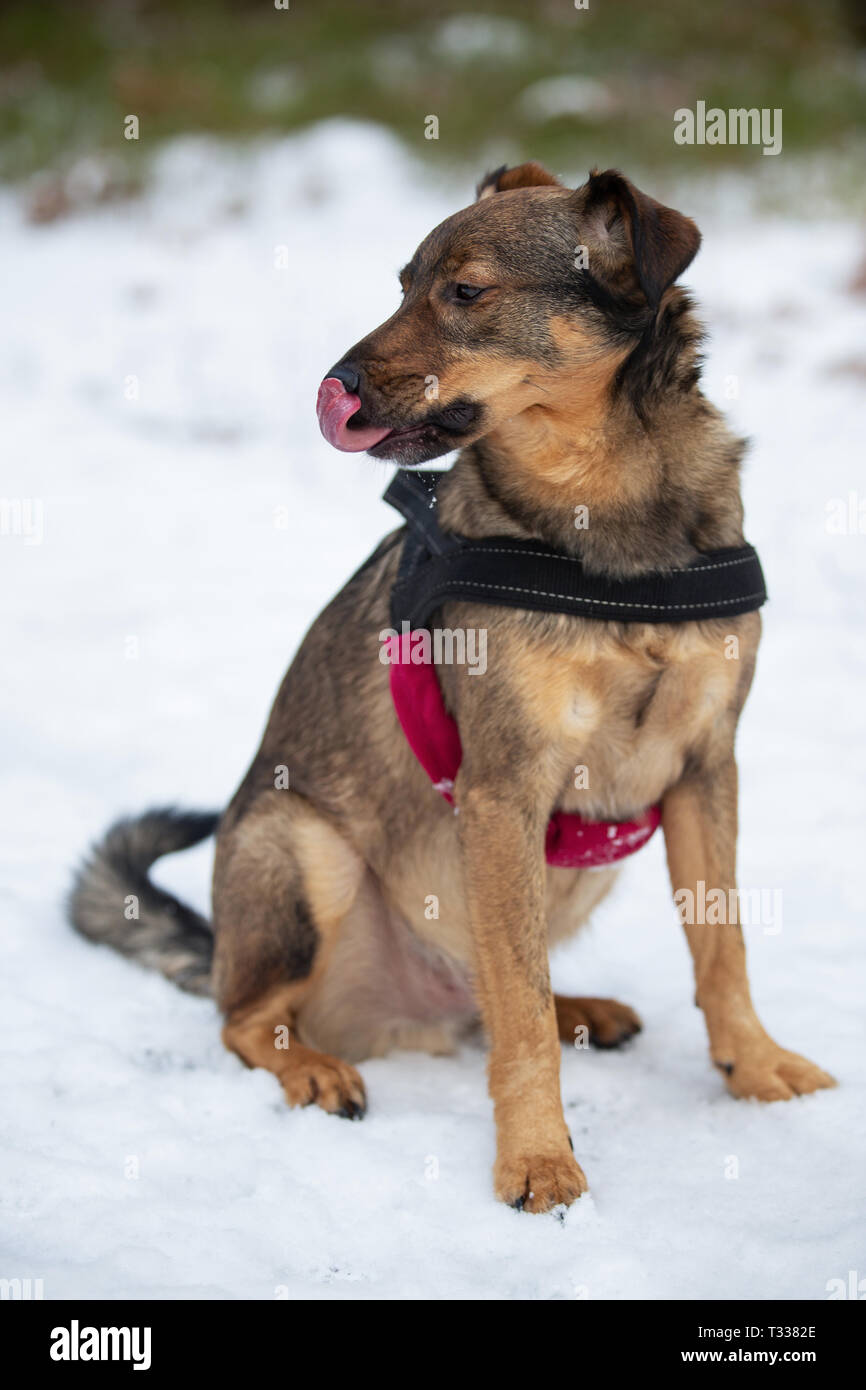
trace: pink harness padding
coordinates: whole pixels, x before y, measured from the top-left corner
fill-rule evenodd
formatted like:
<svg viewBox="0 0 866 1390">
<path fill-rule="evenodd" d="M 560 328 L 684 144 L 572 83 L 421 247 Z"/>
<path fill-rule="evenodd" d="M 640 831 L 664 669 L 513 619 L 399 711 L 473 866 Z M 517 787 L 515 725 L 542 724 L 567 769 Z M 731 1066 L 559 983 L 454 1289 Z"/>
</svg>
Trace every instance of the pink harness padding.
<svg viewBox="0 0 866 1390">
<path fill-rule="evenodd" d="M 414 633 L 402 638 L 404 660 L 399 659 L 401 638 L 391 637 L 385 644 L 390 658 L 390 688 L 396 714 L 412 751 L 438 791 L 452 804 L 454 784 L 462 758 L 462 748 L 457 724 L 445 708 L 434 663 L 413 663 L 408 658 Z M 661 823 L 660 807 L 653 806 L 634 822 L 587 821 L 575 813 L 555 812 L 548 824 L 545 842 L 546 861 L 552 866 L 567 868 L 588 868 L 609 865 L 633 853 L 644 845 Z"/>
</svg>

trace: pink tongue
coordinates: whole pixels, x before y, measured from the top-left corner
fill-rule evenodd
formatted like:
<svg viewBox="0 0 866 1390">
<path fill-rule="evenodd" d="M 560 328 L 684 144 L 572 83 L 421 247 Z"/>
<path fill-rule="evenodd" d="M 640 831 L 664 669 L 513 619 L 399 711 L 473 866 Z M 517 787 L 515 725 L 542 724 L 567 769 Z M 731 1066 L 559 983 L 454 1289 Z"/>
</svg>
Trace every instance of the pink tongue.
<svg viewBox="0 0 866 1390">
<path fill-rule="evenodd" d="M 367 450 L 385 438 L 392 431 L 387 428 L 368 427 L 349 430 L 346 423 L 360 408 L 361 403 L 358 396 L 347 391 L 342 382 L 332 376 L 323 380 L 319 388 L 316 407 L 321 433 L 332 446 L 342 451 L 355 452 Z"/>
</svg>

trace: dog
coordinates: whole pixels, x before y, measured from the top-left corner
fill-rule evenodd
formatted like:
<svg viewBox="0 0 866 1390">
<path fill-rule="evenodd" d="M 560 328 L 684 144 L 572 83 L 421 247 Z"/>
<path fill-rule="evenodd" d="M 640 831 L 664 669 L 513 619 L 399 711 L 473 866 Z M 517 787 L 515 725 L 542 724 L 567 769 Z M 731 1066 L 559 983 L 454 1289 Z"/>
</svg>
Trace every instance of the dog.
<svg viewBox="0 0 866 1390">
<path fill-rule="evenodd" d="M 608 892 L 618 869 L 546 867 L 543 831 L 554 810 L 596 821 L 624 819 L 659 803 L 671 881 L 676 896 L 712 889 L 734 898 L 737 812 L 736 726 L 753 678 L 761 625 L 759 613 L 678 623 L 597 621 L 570 614 L 449 600 L 439 615 L 446 628 L 485 630 L 487 668 L 481 679 L 456 662 L 435 668 L 443 702 L 459 727 L 463 753 L 450 806 L 435 794 L 400 728 L 380 652 L 405 531 L 390 534 L 311 626 L 278 692 L 260 748 L 236 795 L 222 816 L 159 810 L 115 826 L 82 867 L 70 897 L 71 919 L 80 932 L 156 968 L 188 991 L 213 994 L 224 1016 L 223 1040 L 248 1065 L 274 1072 L 289 1103 L 359 1119 L 367 1101 L 357 1062 L 401 1048 L 447 1053 L 481 1025 L 486 1036 L 497 1143 L 493 1190 L 502 1201 L 534 1213 L 572 1204 L 588 1187 L 565 1124 L 560 1091 L 561 1039 L 617 1047 L 642 1027 L 632 1008 L 611 999 L 556 997 L 549 980 L 548 948 L 577 930 Z M 618 171 L 595 172 L 575 191 L 534 162 L 486 176 L 473 203 L 432 230 L 400 275 L 404 298 L 395 314 L 342 356 L 325 381 L 319 419 L 330 443 L 411 469 L 456 449 L 456 463 L 437 480 L 438 521 L 459 537 L 538 541 L 580 561 L 587 574 L 618 582 L 683 568 L 708 551 L 743 546 L 739 475 L 744 446 L 699 389 L 702 330 L 688 294 L 675 283 L 697 253 L 701 238 L 694 221 L 646 196 Z M 836 1084 L 821 1068 L 772 1041 L 752 1007 L 741 929 L 735 912 L 718 924 L 684 921 L 711 1057 L 733 1096 L 778 1101 Z M 212 926 L 151 883 L 146 870 L 159 855 L 194 843 L 216 830 Z M 129 893 L 140 900 L 138 921 L 123 916 Z M 588 784 L 576 786 L 575 767 L 588 769 Z"/>
</svg>

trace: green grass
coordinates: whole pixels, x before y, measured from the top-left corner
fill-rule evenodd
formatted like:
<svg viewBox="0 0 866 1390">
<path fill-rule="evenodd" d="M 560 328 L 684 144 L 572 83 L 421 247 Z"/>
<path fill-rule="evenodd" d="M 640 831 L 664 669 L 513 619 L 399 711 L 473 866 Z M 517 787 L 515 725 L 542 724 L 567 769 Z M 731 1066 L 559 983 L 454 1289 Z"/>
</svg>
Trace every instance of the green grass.
<svg viewBox="0 0 866 1390">
<path fill-rule="evenodd" d="M 382 122 L 430 160 L 483 164 L 532 155 L 564 169 L 595 162 L 669 166 L 684 172 L 702 165 L 748 167 L 761 162 L 760 149 L 738 147 L 692 148 L 673 145 L 673 111 L 703 98 L 709 105 L 783 108 L 785 153 L 857 149 L 866 128 L 864 33 L 857 0 L 592 0 L 583 12 L 569 0 L 465 0 L 464 4 L 418 0 L 292 0 L 289 11 L 277 11 L 272 0 L 148 0 L 132 3 L 7 0 L 0 16 L 0 178 L 16 178 L 44 168 L 62 168 L 81 153 L 113 151 L 135 169 L 166 137 L 193 131 L 237 137 L 296 130 L 326 116 L 343 115 Z M 520 99 L 530 84 L 556 76 L 580 76 L 604 83 L 609 110 L 533 120 Z M 496 19 L 504 42 L 515 36 L 514 52 L 444 50 L 443 25 L 467 12 Z M 123 140 L 123 118 L 131 112 L 140 118 L 141 140 Z M 424 118 L 434 113 L 440 120 L 439 141 L 424 140 Z"/>
</svg>

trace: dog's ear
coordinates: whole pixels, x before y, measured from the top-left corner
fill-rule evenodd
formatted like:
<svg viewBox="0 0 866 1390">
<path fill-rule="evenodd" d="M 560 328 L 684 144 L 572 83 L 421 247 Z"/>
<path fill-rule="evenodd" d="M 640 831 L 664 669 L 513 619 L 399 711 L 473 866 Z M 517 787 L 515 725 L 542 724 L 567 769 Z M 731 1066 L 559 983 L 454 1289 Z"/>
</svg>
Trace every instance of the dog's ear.
<svg viewBox="0 0 866 1390">
<path fill-rule="evenodd" d="M 691 219 L 644 194 L 617 170 L 592 170 L 586 185 L 579 190 L 581 222 L 587 237 L 591 273 L 594 259 L 598 268 L 612 274 L 623 269 L 628 259 L 632 260 L 639 284 L 651 306 L 657 307 L 664 292 L 690 264 L 699 249 L 701 239 L 699 230 Z"/>
<path fill-rule="evenodd" d="M 559 180 L 536 162 L 531 161 L 509 169 L 503 165 L 498 169 L 484 176 L 477 186 L 476 192 L 478 201 L 499 192 L 508 191 L 519 188 L 538 186 L 563 186 Z"/>
</svg>

